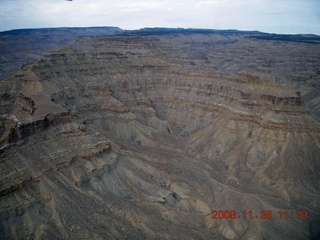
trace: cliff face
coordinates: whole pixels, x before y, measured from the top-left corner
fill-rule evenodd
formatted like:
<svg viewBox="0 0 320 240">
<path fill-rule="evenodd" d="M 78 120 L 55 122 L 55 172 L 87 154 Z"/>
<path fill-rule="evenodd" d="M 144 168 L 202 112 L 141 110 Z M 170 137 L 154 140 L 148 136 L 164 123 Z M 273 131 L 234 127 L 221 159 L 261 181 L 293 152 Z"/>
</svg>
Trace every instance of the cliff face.
<svg viewBox="0 0 320 240">
<path fill-rule="evenodd" d="M 152 239 L 315 239 L 319 236 L 320 124 L 316 118 L 317 108 L 309 108 L 318 97 L 307 98 L 316 87 L 311 88 L 311 82 L 318 84 L 319 75 L 315 72 L 320 57 L 318 43 L 263 39 L 244 33 L 205 33 L 201 32 L 147 33 L 142 31 L 124 35 L 97 37 L 81 37 L 63 49 L 52 51 L 35 64 L 26 66 L 16 75 L 1 82 L 1 123 L 0 238 L 41 238 L 109 239 L 113 238 Z M 286 78 L 301 71 L 295 67 L 302 61 L 314 75 L 303 84 L 296 84 L 298 79 Z M 211 219 L 213 210 L 236 210 L 236 220 Z M 271 56 L 280 55 L 268 66 L 264 66 L 255 55 L 262 56 L 265 51 Z M 272 219 L 259 219 L 263 209 L 272 211 Z M 279 219 L 279 210 L 289 210 L 290 219 Z M 304 210 L 308 212 L 307 220 L 299 219 L 294 213 Z M 252 211 L 253 219 L 244 219 L 243 210 Z M 270 70 L 261 72 L 260 66 Z M 289 54 L 285 54 L 286 49 L 293 49 Z"/>
<path fill-rule="evenodd" d="M 79 36 L 93 36 L 115 34 L 122 32 L 122 30 L 116 27 L 93 27 L 91 28 L 58 28 L 36 29 L 24 29 L 0 32 L 0 81 L 14 74 L 25 64 L 34 62 L 41 58 L 46 52 L 56 49 L 73 41 Z"/>
</svg>

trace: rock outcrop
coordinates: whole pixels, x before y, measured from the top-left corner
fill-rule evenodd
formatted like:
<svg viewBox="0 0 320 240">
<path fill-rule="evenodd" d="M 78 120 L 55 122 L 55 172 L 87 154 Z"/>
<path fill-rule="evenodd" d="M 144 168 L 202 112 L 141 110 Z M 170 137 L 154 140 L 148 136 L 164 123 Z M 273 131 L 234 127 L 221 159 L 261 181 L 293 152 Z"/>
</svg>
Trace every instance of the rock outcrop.
<svg viewBox="0 0 320 240">
<path fill-rule="evenodd" d="M 261 33 L 176 31 L 146 30 L 113 36 L 82 37 L 60 50 L 51 51 L 36 63 L 26 66 L 18 73 L 0 83 L 1 94 L 0 227 L 0 238 L 9 239 L 33 238 L 116 239 L 315 239 L 319 236 L 320 178 L 320 124 L 316 116 L 318 110 L 310 104 L 318 98 L 307 98 L 315 88 L 309 88 L 311 82 L 319 83 L 317 72 L 303 84 L 296 84 L 298 79 L 286 79 L 301 70 L 293 70 L 292 61 L 304 61 L 309 71 L 314 71 L 319 60 L 318 38 L 301 41 L 288 41 L 273 35 L 266 40 Z M 213 219 L 213 210 L 236 211 L 236 219 Z M 271 50 L 268 56 L 280 55 L 268 67 L 262 64 L 258 57 Z M 252 212 L 252 218 L 244 219 L 243 211 Z M 283 215 L 281 220 L 279 211 L 289 211 L 288 219 Z M 285 49 L 292 49 L 289 56 L 284 55 Z M 301 217 L 301 211 L 308 212 L 308 217 Z M 270 70 L 261 72 L 260 66 Z M 274 80 L 272 76 L 283 76 Z"/>
<path fill-rule="evenodd" d="M 122 30 L 116 27 L 93 27 L 89 28 L 58 28 L 36 29 L 23 29 L 0 32 L 0 81 L 10 76 L 15 73 L 26 64 L 29 64 L 34 62 L 41 58 L 47 52 L 61 47 L 75 40 L 79 36 L 94 36 L 114 34 L 122 32 Z"/>
</svg>

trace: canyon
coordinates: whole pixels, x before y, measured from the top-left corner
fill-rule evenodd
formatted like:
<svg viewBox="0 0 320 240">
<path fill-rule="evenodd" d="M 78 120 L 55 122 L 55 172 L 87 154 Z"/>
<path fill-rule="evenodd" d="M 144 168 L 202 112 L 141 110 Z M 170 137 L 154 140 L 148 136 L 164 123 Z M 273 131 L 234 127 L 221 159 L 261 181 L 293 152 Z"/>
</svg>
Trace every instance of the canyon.
<svg viewBox="0 0 320 240">
<path fill-rule="evenodd" d="M 48 28 L 46 33 L 54 43 L 42 46 L 35 56 L 27 54 L 35 50 L 26 42 L 21 55 L 19 48 L 12 48 L 11 56 L 1 60 L 3 79 L 0 84 L 0 239 L 318 239 L 320 235 L 320 103 L 320 37 L 313 35 L 277 35 L 253 31 L 149 28 L 133 31 L 124 31 L 117 28 L 105 28 L 79 31 L 70 35 L 60 33 L 52 39 Z M 235 220 L 225 217 L 213 219 L 214 210 L 236 212 Z M 280 218 L 279 211 L 286 211 L 291 215 Z M 13 36 L 8 42 L 20 41 Z M 301 217 L 301 211 L 307 212 L 307 216 Z M 244 211 L 251 212 L 253 216 L 245 215 Z"/>
</svg>

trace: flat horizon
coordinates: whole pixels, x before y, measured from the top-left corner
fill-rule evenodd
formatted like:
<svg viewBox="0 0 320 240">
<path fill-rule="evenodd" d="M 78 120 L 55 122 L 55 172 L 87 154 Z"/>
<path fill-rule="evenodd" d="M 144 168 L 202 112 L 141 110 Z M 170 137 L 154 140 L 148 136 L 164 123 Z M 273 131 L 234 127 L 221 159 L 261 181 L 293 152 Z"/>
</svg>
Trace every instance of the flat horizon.
<svg viewBox="0 0 320 240">
<path fill-rule="evenodd" d="M 249 32 L 258 32 L 264 34 L 288 35 L 310 35 L 319 36 L 320 38 L 320 34 L 308 33 L 291 33 L 293 34 L 287 33 L 280 33 L 266 32 L 255 29 L 255 30 L 232 29 L 224 29 L 204 28 L 196 28 L 170 27 L 157 26 L 153 27 L 144 27 L 137 29 L 123 29 L 117 26 L 75 26 L 77 27 L 71 26 L 65 26 L 61 27 L 57 26 L 59 27 L 49 27 L 29 28 L 24 28 L 12 29 L 1 31 L 0 32 L 1 33 L 16 31 L 33 30 L 43 30 L 48 29 L 46 30 L 53 29 L 73 29 L 94 28 L 117 28 L 125 32 L 126 31 L 139 31 L 147 29 L 170 29 L 175 30 L 173 29 L 186 30 L 197 30 L 228 31 Z"/>
<path fill-rule="evenodd" d="M 147 1 L 143 0 L 138 1 L 120 0 L 116 1 L 102 0 L 87 1 L 83 0 L 66 1 L 62 0 L 57 1 L 45 0 L 40 1 L 36 0 L 25 1 L 19 0 L 14 1 L 10 0 L 2 0 L 0 4 L 0 31 L 8 31 L 18 29 L 27 29 L 73 27 L 110 26 L 116 26 L 124 30 L 137 30 L 146 26 L 151 27 L 165 26 L 169 28 L 178 28 L 217 29 L 217 30 L 230 29 L 237 29 L 241 31 L 259 31 L 268 33 L 283 34 L 311 34 L 320 35 L 320 13 L 319 15 L 320 3 L 318 0 L 279 0 L 275 1 L 259 0 L 244 0 L 240 1 L 222 0 L 205 0 L 201 1 L 191 0 L 164 1 L 154 0 Z"/>
</svg>

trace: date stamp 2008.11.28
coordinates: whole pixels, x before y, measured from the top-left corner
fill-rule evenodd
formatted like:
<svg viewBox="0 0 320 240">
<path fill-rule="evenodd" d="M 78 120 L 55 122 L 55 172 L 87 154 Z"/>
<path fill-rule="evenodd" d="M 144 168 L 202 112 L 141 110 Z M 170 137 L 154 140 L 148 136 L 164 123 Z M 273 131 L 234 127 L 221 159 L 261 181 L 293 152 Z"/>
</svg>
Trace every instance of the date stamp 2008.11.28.
<svg viewBox="0 0 320 240">
<path fill-rule="evenodd" d="M 308 212 L 305 210 L 297 210 L 293 211 L 287 210 L 281 210 L 274 212 L 270 210 L 260 210 L 260 212 L 255 212 L 251 210 L 244 210 L 240 212 L 238 212 L 234 210 L 218 210 L 214 209 L 212 212 L 212 219 L 229 219 L 233 220 L 238 219 L 251 219 L 270 220 L 275 218 L 280 219 L 296 219 L 307 220 L 308 218 Z"/>
</svg>

